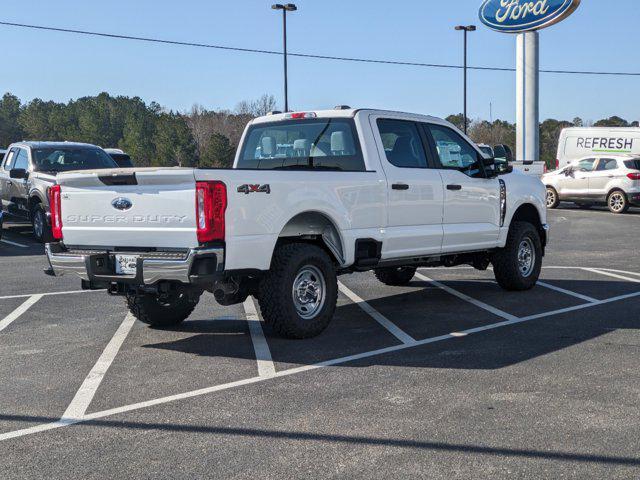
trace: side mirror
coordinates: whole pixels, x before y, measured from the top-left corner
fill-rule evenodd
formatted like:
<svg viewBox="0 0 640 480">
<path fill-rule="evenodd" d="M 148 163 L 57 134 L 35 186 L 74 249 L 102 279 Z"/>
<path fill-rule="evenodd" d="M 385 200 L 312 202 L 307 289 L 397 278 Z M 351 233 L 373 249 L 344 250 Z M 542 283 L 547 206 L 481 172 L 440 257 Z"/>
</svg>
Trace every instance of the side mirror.
<svg viewBox="0 0 640 480">
<path fill-rule="evenodd" d="M 513 154 L 511 148 L 507 145 L 501 144 L 494 147 L 494 154 L 495 158 L 502 159 L 509 163 L 513 162 L 514 158 L 513 159 Z"/>
<path fill-rule="evenodd" d="M 27 170 L 19 168 L 15 168 L 11 170 L 10 170 L 9 174 L 11 179 L 26 179 L 28 176 Z"/>
</svg>

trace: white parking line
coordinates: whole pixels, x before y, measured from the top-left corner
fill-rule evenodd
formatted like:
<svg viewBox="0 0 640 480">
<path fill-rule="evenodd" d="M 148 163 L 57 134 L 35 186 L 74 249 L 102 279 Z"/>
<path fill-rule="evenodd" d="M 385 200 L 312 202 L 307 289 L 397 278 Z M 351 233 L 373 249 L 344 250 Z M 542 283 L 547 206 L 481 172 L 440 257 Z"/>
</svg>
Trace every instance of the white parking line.
<svg viewBox="0 0 640 480">
<path fill-rule="evenodd" d="M 547 282 L 538 281 L 537 284 L 538 285 L 548 289 L 552 290 L 571 296 L 593 303 L 598 302 L 598 300 L 588 296 L 575 292 L 550 284 L 546 283 Z"/>
<path fill-rule="evenodd" d="M 82 293 L 101 292 L 105 292 L 105 290 L 75 290 L 73 291 L 50 292 L 44 293 L 18 294 L 16 295 L 0 296 L 0 300 L 13 299 L 22 298 L 26 298 L 34 296 L 41 296 L 39 297 L 52 296 Z"/>
<path fill-rule="evenodd" d="M 61 421 L 73 420 L 83 418 L 93 398 L 105 375 L 120 349 L 123 343 L 135 322 L 135 318 L 130 312 L 125 318 L 110 341 L 107 345 L 96 363 L 87 376 L 63 415 Z"/>
<path fill-rule="evenodd" d="M 42 295 L 32 295 L 23 303 L 12 312 L 0 321 L 0 332 L 6 328 L 14 321 L 27 311 L 33 305 L 42 298 Z"/>
<path fill-rule="evenodd" d="M 415 343 L 415 339 L 405 332 L 366 302 L 342 283 L 338 281 L 338 286 L 341 292 L 392 334 L 405 345 L 409 345 Z"/>
<path fill-rule="evenodd" d="M 583 270 L 615 278 L 635 283 L 640 283 L 640 279 L 636 278 L 632 278 L 620 275 L 615 273 L 610 273 L 612 272 L 593 268 L 583 268 Z"/>
<path fill-rule="evenodd" d="M 497 316 L 510 321 L 518 320 L 518 317 L 501 310 L 469 296 L 454 289 L 448 286 L 419 273 L 416 273 L 416 277 L 420 278 L 421 280 L 429 282 L 448 293 L 468 302 Z"/>
<path fill-rule="evenodd" d="M 10 245 L 22 248 L 29 248 L 29 246 L 15 242 L 4 239 L 1 239 L 0 242 Z"/>
<path fill-rule="evenodd" d="M 556 310 L 528 316 L 521 319 L 524 321 L 529 321 L 571 312 L 602 305 L 638 297 L 640 297 L 640 292 L 630 293 L 631 294 L 622 295 L 603 300 L 598 300 L 594 302 L 579 305 Z"/>
<path fill-rule="evenodd" d="M 259 377 L 270 377 L 274 376 L 276 372 L 274 362 L 273 362 L 269 346 L 265 337 L 253 298 L 249 296 L 244 303 L 245 312 L 258 366 L 258 373 Z"/>
</svg>

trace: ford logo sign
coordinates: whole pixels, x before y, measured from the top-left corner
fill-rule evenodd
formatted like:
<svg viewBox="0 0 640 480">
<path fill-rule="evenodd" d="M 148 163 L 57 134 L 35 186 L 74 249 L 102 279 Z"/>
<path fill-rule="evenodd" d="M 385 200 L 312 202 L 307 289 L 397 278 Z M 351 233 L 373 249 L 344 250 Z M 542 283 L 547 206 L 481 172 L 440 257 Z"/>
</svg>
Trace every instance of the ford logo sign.
<svg viewBox="0 0 640 480">
<path fill-rule="evenodd" d="M 129 199 L 122 197 L 118 197 L 111 202 L 111 205 L 116 209 L 121 211 L 125 211 L 131 209 L 133 205 L 133 204 Z"/>
<path fill-rule="evenodd" d="M 496 31 L 510 33 L 520 33 L 545 28 L 563 20 L 574 12 L 578 7 L 581 0 L 485 0 L 480 9 L 480 19 L 484 25 Z"/>
</svg>

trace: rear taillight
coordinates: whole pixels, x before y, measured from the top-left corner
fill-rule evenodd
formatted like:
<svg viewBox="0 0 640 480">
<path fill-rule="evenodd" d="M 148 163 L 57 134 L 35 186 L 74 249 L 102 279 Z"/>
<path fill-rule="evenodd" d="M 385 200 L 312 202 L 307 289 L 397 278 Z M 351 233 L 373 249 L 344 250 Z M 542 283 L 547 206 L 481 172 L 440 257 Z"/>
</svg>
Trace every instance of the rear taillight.
<svg viewBox="0 0 640 480">
<path fill-rule="evenodd" d="M 54 240 L 63 240 L 62 226 L 63 228 L 61 212 L 61 185 L 54 185 L 49 188 L 50 221 L 51 219 L 52 235 Z"/>
<path fill-rule="evenodd" d="M 556 159 L 556 165 L 555 163 L 556 167 L 555 165 L 556 171 L 559 168 L 560 164 L 560 160 L 558 159 Z"/>
<path fill-rule="evenodd" d="M 629 173 L 627 176 L 629 179 L 634 180 L 640 180 L 640 173 Z"/>
<path fill-rule="evenodd" d="M 197 236 L 199 243 L 206 243 L 216 241 L 223 241 L 225 237 L 225 215 L 227 204 L 227 193 L 225 184 L 218 181 L 205 181 L 201 182 L 196 182 L 196 208 Z"/>
</svg>

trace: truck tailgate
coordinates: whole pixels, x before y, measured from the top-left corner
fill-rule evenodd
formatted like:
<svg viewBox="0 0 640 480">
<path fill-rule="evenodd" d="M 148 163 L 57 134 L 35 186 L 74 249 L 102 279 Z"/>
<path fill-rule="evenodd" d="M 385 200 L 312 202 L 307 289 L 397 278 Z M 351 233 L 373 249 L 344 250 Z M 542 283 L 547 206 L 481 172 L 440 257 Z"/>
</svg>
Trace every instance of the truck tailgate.
<svg viewBox="0 0 640 480">
<path fill-rule="evenodd" d="M 66 245 L 113 247 L 157 247 L 188 248 L 198 245 L 195 214 L 195 182 L 193 169 L 153 169 L 107 170 L 61 174 L 57 180 L 61 187 L 61 205 L 64 241 Z"/>
</svg>

